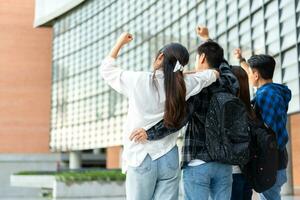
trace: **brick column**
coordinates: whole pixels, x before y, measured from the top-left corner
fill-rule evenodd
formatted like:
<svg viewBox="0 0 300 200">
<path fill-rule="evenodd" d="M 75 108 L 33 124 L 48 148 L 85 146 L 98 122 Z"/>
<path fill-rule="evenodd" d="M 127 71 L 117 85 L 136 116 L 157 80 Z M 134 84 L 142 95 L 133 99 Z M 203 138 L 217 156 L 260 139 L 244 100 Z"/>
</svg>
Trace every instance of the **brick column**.
<svg viewBox="0 0 300 200">
<path fill-rule="evenodd" d="M 109 169 L 121 168 L 121 158 L 122 146 L 115 146 L 113 147 L 109 147 L 107 148 L 106 157 L 106 167 Z"/>
<path fill-rule="evenodd" d="M 291 161 L 293 174 L 293 179 L 294 193 L 296 194 L 300 194 L 300 172 L 299 174 L 300 166 L 300 156 L 299 158 L 300 150 L 300 114 L 298 113 L 299 114 L 294 114 L 290 116 L 290 135 L 291 151 L 291 155 L 289 155 L 289 160 Z"/>
</svg>

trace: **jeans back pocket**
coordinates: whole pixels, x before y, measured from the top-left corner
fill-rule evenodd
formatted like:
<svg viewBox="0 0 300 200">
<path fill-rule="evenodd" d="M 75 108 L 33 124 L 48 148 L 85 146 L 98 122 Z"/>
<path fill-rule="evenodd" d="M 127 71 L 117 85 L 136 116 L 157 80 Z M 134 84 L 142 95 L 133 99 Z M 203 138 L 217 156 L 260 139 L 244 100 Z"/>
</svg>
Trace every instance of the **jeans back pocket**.
<svg viewBox="0 0 300 200">
<path fill-rule="evenodd" d="M 149 172 L 151 169 L 152 160 L 150 156 L 148 155 L 147 155 L 144 160 L 140 165 L 141 166 L 136 167 L 132 167 L 132 169 L 136 172 L 140 174 L 143 174 Z"/>
<path fill-rule="evenodd" d="M 164 156 L 166 160 L 167 167 L 172 170 L 177 170 L 179 166 L 179 159 L 178 148 L 176 145 L 175 147 L 165 155 Z"/>
</svg>

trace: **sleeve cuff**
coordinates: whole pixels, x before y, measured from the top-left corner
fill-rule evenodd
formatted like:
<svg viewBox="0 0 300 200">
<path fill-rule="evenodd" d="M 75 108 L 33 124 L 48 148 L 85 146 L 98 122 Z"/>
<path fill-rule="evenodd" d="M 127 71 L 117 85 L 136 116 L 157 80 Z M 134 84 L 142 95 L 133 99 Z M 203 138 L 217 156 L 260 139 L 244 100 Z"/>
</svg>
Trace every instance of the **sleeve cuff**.
<svg viewBox="0 0 300 200">
<path fill-rule="evenodd" d="M 107 62 L 111 62 L 112 63 L 116 62 L 116 59 L 110 56 L 107 56 L 104 60 Z"/>
<path fill-rule="evenodd" d="M 146 131 L 148 139 L 146 140 L 154 140 L 155 136 L 155 131 L 151 130 L 153 131 L 150 130 L 148 130 Z"/>
</svg>

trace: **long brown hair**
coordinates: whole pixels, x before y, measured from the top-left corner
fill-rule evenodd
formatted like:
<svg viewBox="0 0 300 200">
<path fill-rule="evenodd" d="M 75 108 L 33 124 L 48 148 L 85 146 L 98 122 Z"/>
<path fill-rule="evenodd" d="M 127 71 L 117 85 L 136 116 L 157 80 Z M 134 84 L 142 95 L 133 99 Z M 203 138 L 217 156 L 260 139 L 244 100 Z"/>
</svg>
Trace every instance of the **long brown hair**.
<svg viewBox="0 0 300 200">
<path fill-rule="evenodd" d="M 164 75 L 164 86 L 166 98 L 165 104 L 164 119 L 164 123 L 166 127 L 172 127 L 179 128 L 186 114 L 186 88 L 182 71 L 173 72 L 175 66 L 177 61 L 184 66 L 188 63 L 189 59 L 189 54 L 187 49 L 182 45 L 178 43 L 172 43 L 167 45 L 162 49 L 160 51 L 164 56 L 162 63 L 162 68 Z"/>
<path fill-rule="evenodd" d="M 233 66 L 232 69 L 233 74 L 236 76 L 239 82 L 239 86 L 240 86 L 237 96 L 242 100 L 246 107 L 247 111 L 249 117 L 253 119 L 255 118 L 255 113 L 252 108 L 251 104 L 250 97 L 249 85 L 248 76 L 244 69 L 241 68 L 243 67 L 237 66 Z"/>
</svg>

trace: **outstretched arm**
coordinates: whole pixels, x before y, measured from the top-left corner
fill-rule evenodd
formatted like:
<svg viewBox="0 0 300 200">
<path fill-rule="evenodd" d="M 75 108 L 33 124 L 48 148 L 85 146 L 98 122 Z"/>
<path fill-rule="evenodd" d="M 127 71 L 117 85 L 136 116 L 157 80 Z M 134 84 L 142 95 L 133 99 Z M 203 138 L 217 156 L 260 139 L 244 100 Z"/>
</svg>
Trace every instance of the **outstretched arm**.
<svg viewBox="0 0 300 200">
<path fill-rule="evenodd" d="M 240 62 L 241 67 L 245 70 L 249 77 L 250 72 L 249 65 L 246 61 L 244 57 L 242 56 L 242 52 L 240 48 L 236 48 L 234 51 L 234 55 L 236 59 Z"/>
<path fill-rule="evenodd" d="M 132 35 L 126 32 L 125 32 L 121 34 L 117 40 L 115 44 L 111 50 L 108 56 L 116 59 L 122 47 L 126 44 L 133 40 L 133 39 Z"/>
<path fill-rule="evenodd" d="M 178 128 L 169 128 L 164 125 L 164 121 L 162 120 L 148 130 L 146 131 L 145 129 L 141 128 L 137 129 L 133 132 L 132 133 L 129 139 L 139 143 L 143 143 L 147 141 L 147 140 L 151 141 L 152 140 L 158 140 L 163 138 L 167 136 L 180 130 L 185 124 L 183 124 Z"/>
<path fill-rule="evenodd" d="M 163 138 L 178 131 L 186 125 L 190 119 L 194 111 L 194 98 L 190 98 L 187 102 L 188 106 L 187 104 L 188 109 L 187 114 L 185 118 L 182 122 L 180 126 L 176 128 L 172 127 L 167 127 L 164 125 L 164 121 L 162 120 L 146 131 L 145 129 L 141 128 L 137 129 L 131 133 L 130 140 L 132 140 L 139 143 L 143 143 L 147 141 L 148 140 L 158 140 Z"/>
<path fill-rule="evenodd" d="M 118 92 L 125 95 L 125 96 L 129 96 L 129 94 L 132 88 L 135 87 L 135 82 L 139 76 L 138 77 L 138 72 L 128 71 L 125 70 L 118 67 L 116 63 L 116 59 L 122 47 L 126 44 L 130 42 L 133 38 L 131 34 L 125 32 L 120 35 L 115 44 L 108 55 L 102 62 L 100 69 L 100 73 L 105 82 Z"/>
</svg>

